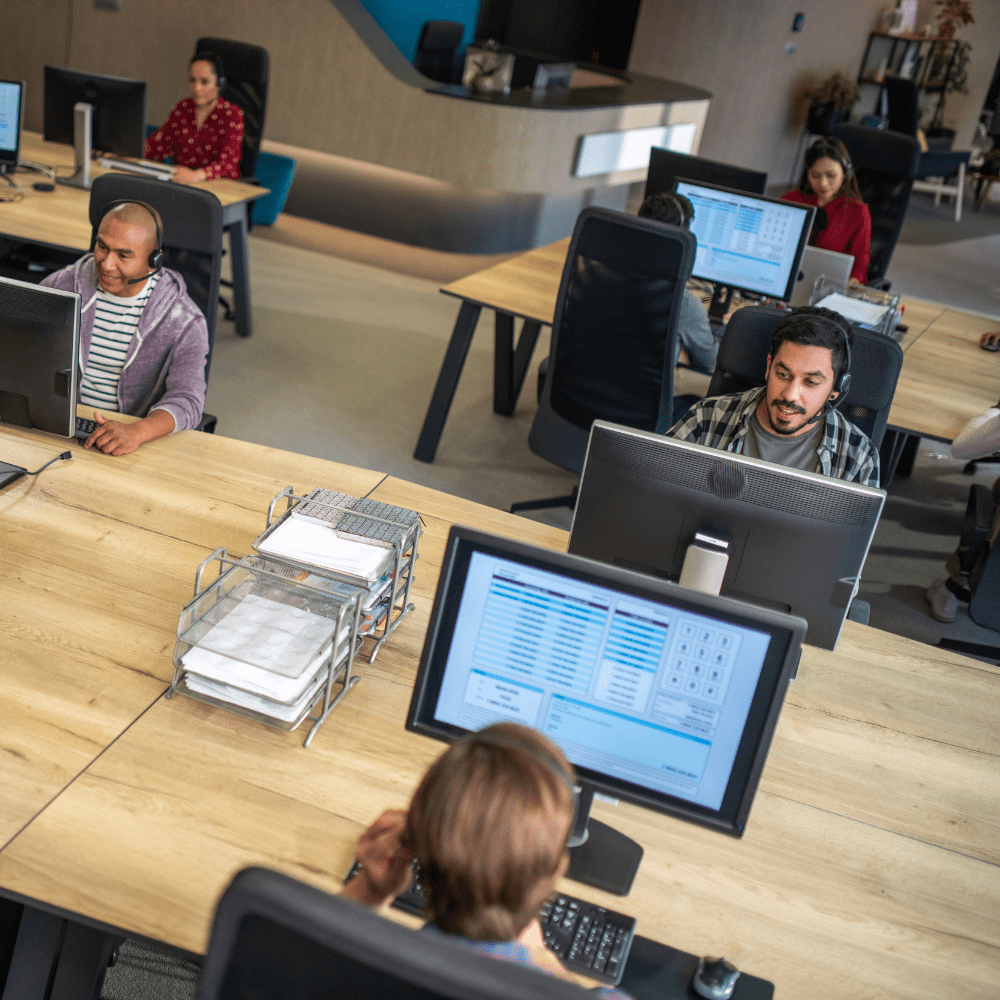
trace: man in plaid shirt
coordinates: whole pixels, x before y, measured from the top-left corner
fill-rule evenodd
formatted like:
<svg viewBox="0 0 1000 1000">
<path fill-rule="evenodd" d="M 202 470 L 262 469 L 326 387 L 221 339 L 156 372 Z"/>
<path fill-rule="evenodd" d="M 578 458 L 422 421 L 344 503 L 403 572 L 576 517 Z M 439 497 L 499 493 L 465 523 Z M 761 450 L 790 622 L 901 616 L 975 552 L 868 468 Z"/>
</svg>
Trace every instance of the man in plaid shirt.
<svg viewBox="0 0 1000 1000">
<path fill-rule="evenodd" d="M 702 399 L 668 432 L 669 436 L 787 466 L 877 487 L 879 483 L 879 454 L 866 435 L 834 408 L 843 377 L 849 368 L 849 347 L 852 337 L 848 322 L 828 309 L 798 309 L 776 327 L 767 364 L 765 386 L 739 394 Z"/>
</svg>

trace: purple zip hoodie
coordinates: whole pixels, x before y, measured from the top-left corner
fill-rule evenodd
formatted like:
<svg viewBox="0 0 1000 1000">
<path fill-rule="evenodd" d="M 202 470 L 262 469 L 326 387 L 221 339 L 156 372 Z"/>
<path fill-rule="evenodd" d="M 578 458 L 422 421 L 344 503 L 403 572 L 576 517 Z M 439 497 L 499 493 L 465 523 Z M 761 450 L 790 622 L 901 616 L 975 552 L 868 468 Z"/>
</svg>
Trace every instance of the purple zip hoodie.
<svg viewBox="0 0 1000 1000">
<path fill-rule="evenodd" d="M 175 420 L 175 432 L 198 426 L 202 416 L 206 392 L 205 362 L 208 351 L 207 325 L 203 314 L 188 296 L 182 275 L 164 268 L 141 314 L 136 333 L 129 345 L 117 392 L 120 412 L 144 418 L 153 409 L 167 410 Z M 93 253 L 88 253 L 73 264 L 44 278 L 42 284 L 78 293 L 82 296 L 80 372 L 84 372 L 92 341 L 97 285 Z"/>
</svg>

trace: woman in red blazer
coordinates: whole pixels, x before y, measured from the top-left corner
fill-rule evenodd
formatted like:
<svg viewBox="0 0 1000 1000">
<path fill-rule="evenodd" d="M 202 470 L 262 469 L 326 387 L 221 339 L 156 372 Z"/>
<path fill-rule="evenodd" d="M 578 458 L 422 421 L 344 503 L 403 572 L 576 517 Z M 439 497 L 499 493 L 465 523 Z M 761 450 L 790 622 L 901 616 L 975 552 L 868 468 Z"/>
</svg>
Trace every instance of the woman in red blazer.
<svg viewBox="0 0 1000 1000">
<path fill-rule="evenodd" d="M 819 248 L 853 255 L 855 259 L 850 281 L 866 284 L 870 254 L 871 220 L 869 210 L 863 202 L 847 149 L 837 138 L 823 137 L 816 140 L 807 150 L 799 188 L 782 195 L 785 200 L 816 206 L 825 213 L 826 225 L 822 225 L 823 213 L 817 212 L 817 222 L 809 242 Z"/>
</svg>

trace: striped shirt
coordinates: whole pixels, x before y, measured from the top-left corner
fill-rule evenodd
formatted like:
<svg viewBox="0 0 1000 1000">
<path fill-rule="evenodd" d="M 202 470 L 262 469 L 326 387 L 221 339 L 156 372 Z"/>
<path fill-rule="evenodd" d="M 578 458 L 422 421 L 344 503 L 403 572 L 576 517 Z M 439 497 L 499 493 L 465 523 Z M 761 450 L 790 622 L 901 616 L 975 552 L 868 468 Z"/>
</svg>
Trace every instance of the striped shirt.
<svg viewBox="0 0 1000 1000">
<path fill-rule="evenodd" d="M 702 399 L 690 409 L 678 423 L 667 432 L 667 436 L 743 455 L 748 423 L 767 387 L 760 387 L 743 393 Z M 822 420 L 824 431 L 816 452 L 819 462 L 818 471 L 822 474 L 875 487 L 879 486 L 879 454 L 867 436 L 835 409 L 829 409 Z"/>
<path fill-rule="evenodd" d="M 110 295 L 99 288 L 96 294 L 93 336 L 89 354 L 86 360 L 80 392 L 80 400 L 83 404 L 110 411 L 119 411 L 118 385 L 130 345 L 136 332 L 140 317 L 159 276 L 154 274 L 136 297 L 126 298 Z"/>
</svg>

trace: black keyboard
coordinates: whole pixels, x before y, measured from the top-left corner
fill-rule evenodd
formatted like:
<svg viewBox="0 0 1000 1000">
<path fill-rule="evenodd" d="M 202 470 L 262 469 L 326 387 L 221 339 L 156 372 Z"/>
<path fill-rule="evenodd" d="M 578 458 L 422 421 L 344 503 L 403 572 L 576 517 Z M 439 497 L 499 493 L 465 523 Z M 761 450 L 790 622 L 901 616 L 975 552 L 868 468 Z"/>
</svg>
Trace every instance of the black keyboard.
<svg viewBox="0 0 1000 1000">
<path fill-rule="evenodd" d="M 96 421 L 83 418 L 76 416 L 76 427 L 74 436 L 82 441 L 86 439 L 99 426 Z"/>
<path fill-rule="evenodd" d="M 564 894 L 559 894 L 549 899 L 542 907 L 539 916 L 546 946 L 553 951 L 567 969 L 587 975 L 607 985 L 615 986 L 620 982 L 635 932 L 636 919 Z M 416 880 L 410 889 L 396 897 L 392 906 L 412 914 L 423 916 L 425 896 Z"/>
</svg>

